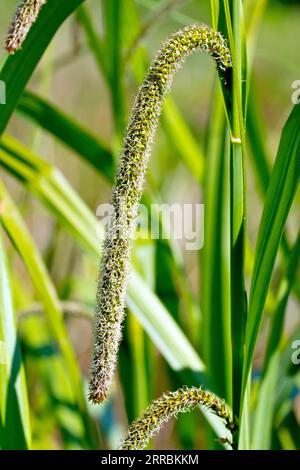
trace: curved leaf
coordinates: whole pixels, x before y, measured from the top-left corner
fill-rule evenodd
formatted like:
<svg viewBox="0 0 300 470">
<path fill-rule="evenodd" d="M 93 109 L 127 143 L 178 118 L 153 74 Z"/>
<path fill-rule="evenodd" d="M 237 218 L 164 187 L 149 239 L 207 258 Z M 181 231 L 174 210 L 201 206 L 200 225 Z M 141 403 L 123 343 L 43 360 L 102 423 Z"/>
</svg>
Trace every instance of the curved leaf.
<svg viewBox="0 0 300 470">
<path fill-rule="evenodd" d="M 27 37 L 23 45 L 23 48 L 14 55 L 8 57 L 0 73 L 0 80 L 4 81 L 6 85 L 6 105 L 1 107 L 0 120 L 0 135 L 3 133 L 14 109 L 25 87 L 33 72 L 54 35 L 60 26 L 65 20 L 84 0 L 49 0 L 41 11 L 38 21 L 34 24 Z"/>
<path fill-rule="evenodd" d="M 13 307 L 12 293 L 10 283 L 5 248 L 2 238 L 2 234 L 0 234 L 0 393 L 1 397 L 0 402 L 0 449 L 29 449 L 31 441 L 31 435 L 29 413 L 29 409 L 25 376 L 19 341 L 17 336 L 15 314 Z"/>
<path fill-rule="evenodd" d="M 249 313 L 246 330 L 245 358 L 243 376 L 243 386 L 245 387 L 250 369 L 257 337 L 262 319 L 263 311 L 268 290 L 278 249 L 285 224 L 299 183 L 300 169 L 300 134 L 299 130 L 300 122 L 300 106 L 295 106 L 283 129 L 282 135 L 276 160 L 269 185 L 264 208 L 260 224 L 255 257 L 254 268 L 251 286 L 249 305 Z"/>
</svg>

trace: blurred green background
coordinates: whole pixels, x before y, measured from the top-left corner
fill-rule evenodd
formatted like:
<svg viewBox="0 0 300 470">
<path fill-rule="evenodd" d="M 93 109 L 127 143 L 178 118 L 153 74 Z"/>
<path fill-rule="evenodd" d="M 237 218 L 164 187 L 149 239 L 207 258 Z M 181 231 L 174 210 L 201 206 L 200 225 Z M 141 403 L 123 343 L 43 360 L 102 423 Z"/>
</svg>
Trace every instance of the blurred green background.
<svg viewBox="0 0 300 470">
<path fill-rule="evenodd" d="M 80 436 L 82 423 L 73 408 L 64 402 L 63 380 L 64 368 L 52 343 L 43 316 L 33 315 L 20 321 L 20 336 L 24 353 L 33 440 L 32 447 L 36 449 L 89 448 L 115 448 L 131 420 L 153 399 L 165 391 L 191 381 L 190 376 L 173 372 L 129 310 L 120 356 L 120 368 L 109 401 L 99 407 L 88 406 L 92 421 L 88 442 Z M 27 87 L 70 116 L 103 142 L 118 157 L 122 132 L 118 132 L 108 82 L 99 70 L 80 19 L 76 13 L 62 25 L 34 73 Z M 299 46 L 300 2 L 272 0 L 268 4 L 257 35 L 253 59 L 253 89 L 249 98 L 257 103 L 261 130 L 270 165 L 274 162 L 282 128 L 292 107 L 292 83 L 300 78 L 300 51 Z M 97 272 L 97 264 L 82 252 L 74 240 L 38 199 L 2 168 L 1 177 L 21 212 L 42 255 L 61 301 L 72 302 L 89 316 L 94 312 Z M 124 46 L 122 50 L 124 65 L 119 77 L 124 100 L 124 123 L 129 119 L 131 105 L 145 71 L 145 67 L 168 35 L 191 23 L 211 24 L 209 0 L 164 1 L 156 0 L 136 0 L 136 23 L 146 27 L 137 29 L 139 55 L 126 64 L 126 57 L 131 53 L 128 38 L 133 35 L 132 19 L 124 1 L 119 13 L 125 17 L 120 33 Z M 199 324 L 202 280 L 199 268 L 205 248 L 198 253 L 184 250 L 183 243 L 175 242 L 178 258 L 182 257 L 189 288 L 185 291 L 180 279 L 170 281 L 169 274 L 174 268 L 165 247 L 147 240 L 137 242 L 134 256 L 137 269 L 147 278 L 194 346 L 198 349 L 201 333 L 193 327 Z M 14 112 L 6 131 L 61 171 L 95 215 L 98 204 L 110 201 L 111 186 L 107 179 L 69 148 L 19 112 Z M 215 66 L 205 54 L 194 54 L 176 76 L 171 95 L 197 148 L 194 156 L 205 154 L 212 95 L 215 84 Z M 198 177 L 184 161 L 167 124 L 159 127 L 149 168 L 147 190 L 166 203 L 207 203 Z M 197 411 L 169 422 L 154 442 L 156 449 L 188 448 L 207 448 L 209 440 L 203 416 Z M 34 288 L 26 270 L 6 238 L 11 269 L 16 313 L 23 316 L 37 300 Z M 67 318 L 67 327 L 87 386 L 92 343 L 92 321 L 70 314 Z M 249 158 L 247 162 L 248 230 L 250 245 L 255 245 L 262 206 L 259 184 L 253 175 Z M 103 9 L 101 0 L 87 0 L 84 5 L 90 10 L 95 30 L 101 39 L 104 33 Z M 0 42 L 4 47 L 6 31 L 17 2 L 12 0 L 1 0 Z M 291 332 L 299 320 L 299 303 L 291 296 L 287 309 L 285 324 L 286 332 Z M 265 348 L 268 320 L 262 330 L 255 357 L 255 369 L 260 369 Z M 299 224 L 299 212 L 295 207 L 288 221 L 288 235 L 294 240 Z M 294 414 L 295 423 L 300 422 L 299 390 L 295 389 Z M 195 315 L 194 324 L 187 316 L 186 301 Z M 277 292 L 279 275 L 276 270 L 273 281 L 273 294 Z M 246 21 L 257 1 L 247 2 Z M 0 59 L 3 64 L 7 54 L 2 46 Z M 280 439 L 277 435 L 272 439 L 284 447 Z M 109 62 L 108 48 L 102 57 Z"/>
</svg>

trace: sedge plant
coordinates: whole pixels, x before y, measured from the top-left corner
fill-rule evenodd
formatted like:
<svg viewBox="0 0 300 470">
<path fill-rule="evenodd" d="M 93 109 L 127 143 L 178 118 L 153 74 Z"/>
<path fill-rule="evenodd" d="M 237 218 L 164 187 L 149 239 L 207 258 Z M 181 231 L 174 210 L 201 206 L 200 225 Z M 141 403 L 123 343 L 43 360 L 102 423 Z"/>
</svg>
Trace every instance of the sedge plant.
<svg viewBox="0 0 300 470">
<path fill-rule="evenodd" d="M 289 319 L 299 307 L 299 198 L 300 107 L 296 103 L 280 134 L 267 112 L 262 114 L 258 91 L 262 61 L 267 60 L 274 73 L 284 70 L 286 80 L 290 70 L 284 61 L 283 42 L 289 48 L 289 33 L 274 52 L 273 43 L 265 59 L 263 46 L 259 51 L 260 61 L 255 61 L 258 35 L 268 2 L 248 0 L 212 0 L 196 8 L 205 16 L 209 4 L 212 27 L 201 25 L 182 1 L 101 0 L 103 28 L 99 32 L 93 3 L 82 0 L 21 0 L 18 5 L 8 32 L 0 79 L 6 88 L 6 104 L 0 107 L 0 164 L 3 170 L 0 187 L 0 280 L 0 449 L 64 448 L 96 449 L 103 445 L 114 448 L 121 441 L 124 450 L 145 448 L 170 418 L 178 417 L 173 432 L 181 448 L 214 448 L 220 444 L 236 449 L 299 449 L 299 324 L 289 325 Z M 184 256 L 172 240 L 133 240 L 140 200 L 149 207 L 166 199 L 166 184 L 175 189 L 185 179 L 204 190 L 205 214 L 205 243 L 198 257 L 194 255 L 189 275 Z M 96 62 L 107 103 L 95 111 L 96 118 L 112 116 L 111 135 L 101 138 L 64 110 L 62 103 L 53 105 L 47 86 L 63 67 L 71 67 L 88 54 Z M 191 128 L 192 116 L 184 118 L 179 105 L 181 89 L 168 96 L 175 73 L 188 55 L 197 50 L 207 52 L 217 64 L 218 76 L 211 88 L 208 124 L 200 140 Z M 81 158 L 78 181 L 86 183 L 74 190 L 63 173 L 64 153 L 59 146 L 59 164 L 45 161 L 44 146 L 38 144 L 44 132 L 71 152 Z M 83 178 L 86 163 L 95 177 L 112 186 L 112 212 L 106 232 L 84 200 L 99 197 L 99 188 Z M 36 67 L 64 21 L 75 14 L 76 45 L 57 59 L 47 53 L 43 63 L 48 67 Z M 49 225 L 49 245 L 43 250 L 31 225 L 31 197 L 37 198 L 57 223 Z M 89 374 L 88 359 L 81 347 L 88 336 L 78 323 L 84 318 L 94 322 L 94 349 L 88 395 L 95 407 L 87 406 L 85 393 Z M 148 69 L 151 50 L 144 46 L 160 21 L 167 31 L 179 29 L 163 46 Z M 8 126 L 11 116 L 31 122 L 33 146 L 13 137 L 15 120 Z M 161 121 L 155 166 L 156 178 L 151 171 L 145 186 L 149 158 L 160 115 Z M 290 31 L 297 35 L 298 12 L 285 5 Z M 127 131 L 127 98 L 132 96 L 132 86 L 138 89 Z M 289 111 L 291 104 L 282 101 L 272 102 L 278 116 Z M 96 429 L 110 413 L 110 430 L 102 426 L 100 443 Z M 128 432 L 114 440 L 110 431 L 126 427 L 130 423 Z M 195 294 L 193 272 L 200 269 L 201 285 Z M 255 187 L 258 201 L 255 207 L 245 182 Z M 6 172 L 20 182 L 11 197 L 11 182 Z M 297 65 L 293 36 L 289 52 Z M 13 17 L 13 8 L 5 1 L 5 11 Z M 257 230 L 247 206 L 256 213 Z M 95 280 L 99 267 L 99 252 L 102 257 L 97 288 Z M 162 214 L 157 220 L 162 228 L 167 222 Z M 121 133 L 125 135 L 122 151 L 118 148 Z M 107 235 L 103 245 L 99 241 L 98 233 Z M 266 24 L 272 42 L 277 40 Z M 276 143 L 278 149 L 275 160 L 272 156 Z M 183 96 L 192 96 L 193 86 Z M 32 194 L 23 199 L 23 190 Z M 184 78 L 190 62 L 181 73 Z M 269 9 L 278 8 L 270 1 Z M 116 155 L 120 155 L 116 172 Z M 71 261 L 66 260 L 69 247 Z"/>
<path fill-rule="evenodd" d="M 131 249 L 138 212 L 138 207 L 144 186 L 144 181 L 152 144 L 165 96 L 170 88 L 171 82 L 176 70 L 187 55 L 198 49 L 208 52 L 216 61 L 220 74 L 224 74 L 231 65 L 230 53 L 225 41 L 220 34 L 205 26 L 193 25 L 176 34 L 168 41 L 164 45 L 155 59 L 137 96 L 125 139 L 118 172 L 114 185 L 112 204 L 112 213 L 109 228 L 103 250 L 102 264 L 97 297 L 94 356 L 90 383 L 89 394 L 90 399 L 96 403 L 102 402 L 106 397 L 112 380 L 121 334 L 121 328 L 124 317 L 124 307 L 126 290 L 128 282 Z"/>
</svg>

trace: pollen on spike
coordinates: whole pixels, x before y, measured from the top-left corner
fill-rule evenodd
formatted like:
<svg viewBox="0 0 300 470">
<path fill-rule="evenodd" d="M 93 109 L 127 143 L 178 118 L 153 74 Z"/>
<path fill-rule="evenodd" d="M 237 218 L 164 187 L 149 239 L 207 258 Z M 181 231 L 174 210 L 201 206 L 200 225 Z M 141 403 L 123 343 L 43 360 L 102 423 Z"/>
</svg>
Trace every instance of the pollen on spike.
<svg viewBox="0 0 300 470">
<path fill-rule="evenodd" d="M 28 33 L 38 17 L 41 9 L 43 5 L 48 1 L 46 0 L 22 0 L 18 5 L 13 19 L 9 27 L 7 36 L 6 41 L 6 49 L 9 54 L 13 54 L 21 48 L 26 38 Z"/>
<path fill-rule="evenodd" d="M 187 56 L 195 51 L 204 51 L 211 55 L 216 62 L 220 75 L 231 66 L 231 55 L 226 41 L 221 34 L 204 25 L 191 25 L 176 33 L 163 44 L 162 48 L 155 57 L 146 77 L 137 94 L 120 158 L 118 170 L 113 187 L 112 204 L 113 209 L 104 244 L 97 290 L 96 314 L 94 330 L 94 347 L 89 388 L 89 398 L 94 403 L 100 403 L 106 398 L 114 376 L 122 333 L 122 326 L 125 315 L 125 302 L 130 270 L 131 253 L 135 233 L 137 212 L 143 191 L 148 163 L 164 100 L 169 91 L 176 72 Z"/>
<path fill-rule="evenodd" d="M 183 387 L 174 392 L 168 392 L 152 402 L 150 404 L 143 414 L 134 421 L 131 425 L 121 444 L 120 450 L 143 450 L 148 444 L 151 438 L 155 436 L 166 422 L 180 413 L 184 413 L 192 411 L 197 406 L 202 406 L 223 420 L 226 428 L 231 434 L 231 440 L 225 441 L 230 444 L 232 448 L 236 447 L 235 439 L 238 428 L 238 424 L 232 415 L 231 411 L 224 401 L 209 391 L 205 391 L 200 387 Z"/>
</svg>

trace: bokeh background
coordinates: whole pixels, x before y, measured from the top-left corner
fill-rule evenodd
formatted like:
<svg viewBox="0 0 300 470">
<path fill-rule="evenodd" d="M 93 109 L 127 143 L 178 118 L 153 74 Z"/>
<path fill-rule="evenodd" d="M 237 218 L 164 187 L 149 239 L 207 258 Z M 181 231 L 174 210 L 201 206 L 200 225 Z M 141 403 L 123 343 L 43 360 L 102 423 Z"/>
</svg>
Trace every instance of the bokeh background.
<svg viewBox="0 0 300 470">
<path fill-rule="evenodd" d="M 87 39 L 79 20 L 74 16 L 65 22 L 55 37 L 30 81 L 28 88 L 41 96 L 88 129 L 118 155 L 121 137 L 117 135 L 110 92 L 87 43 Z M 251 98 L 257 102 L 265 146 L 270 164 L 274 161 L 282 127 L 292 107 L 292 83 L 300 77 L 300 52 L 299 43 L 300 1 L 271 0 L 268 5 L 258 35 L 253 57 L 253 80 L 255 84 Z M 182 383 L 182 378 L 171 372 L 165 361 L 129 311 L 125 327 L 120 362 L 120 370 L 109 401 L 100 407 L 90 407 L 90 412 L 99 427 L 102 448 L 115 448 L 129 422 L 145 407 L 149 400 Z M 97 273 L 97 265 L 82 253 L 74 241 L 39 201 L 11 176 L 1 169 L 1 176 L 22 213 L 43 256 L 61 300 L 76 302 L 90 313 L 94 311 Z M 111 184 L 90 165 L 56 139 L 20 113 L 15 112 L 9 124 L 7 131 L 44 159 L 59 168 L 94 214 L 99 204 L 110 201 Z M 71 411 L 55 399 L 58 376 L 50 387 L 45 374 L 40 377 L 38 371 L 46 367 L 42 360 L 36 367 L 31 355 L 38 354 L 28 348 L 25 352 L 32 420 L 34 448 L 76 448 L 82 446 L 76 430 L 78 424 Z M 171 95 L 196 143 L 204 154 L 215 73 L 214 63 L 204 54 L 194 54 L 176 76 Z M 205 194 L 188 166 L 183 162 L 173 137 L 161 125 L 156 138 L 148 176 L 148 189 L 158 194 L 160 199 L 167 203 L 205 203 Z M 146 26 L 138 44 L 146 61 L 141 65 L 140 78 L 144 73 L 144 66 L 160 47 L 161 42 L 171 33 L 191 23 L 211 23 L 209 0 L 193 0 L 166 2 L 158 0 L 135 0 L 140 23 Z M 202 448 L 206 446 L 205 425 L 200 412 L 182 416 L 167 425 L 155 442 L 155 448 Z M 88 377 L 92 342 L 92 325 L 90 321 L 69 316 L 66 323 L 86 382 Z M 7 242 L 13 269 L 18 273 L 15 280 L 17 312 L 22 313 L 36 300 L 31 281 L 19 258 Z M 255 244 L 262 206 L 259 188 L 248 160 L 248 231 L 250 243 Z M 166 304 L 193 343 L 198 339 L 192 337 L 181 296 L 174 298 L 163 268 L 156 280 L 158 293 L 162 291 Z M 194 301 L 201 304 L 201 278 L 198 253 L 185 251 L 182 243 L 175 242 L 184 263 Z M 154 283 L 155 271 L 162 261 L 168 262 L 151 242 L 137 242 L 136 256 L 138 265 Z M 140 81 L 135 78 L 130 66 L 125 64 L 122 74 L 126 122 Z M 2 0 L 0 24 L 1 64 L 6 58 L 4 47 L 6 31 L 17 2 L 13 0 Z M 93 23 L 100 37 L 103 33 L 101 0 L 87 0 L 87 4 L 93 13 Z M 299 320 L 299 305 L 291 298 L 286 319 L 286 327 L 289 332 Z M 265 345 L 266 321 L 256 350 L 255 365 L 259 368 Z M 299 214 L 295 209 L 289 219 L 288 230 L 292 240 L 299 225 Z M 32 332 L 44 327 L 32 324 Z M 144 357 L 141 362 L 138 356 L 142 349 Z M 148 378 L 143 384 L 139 381 L 142 376 Z M 155 14 L 161 2 L 161 14 Z M 129 35 L 126 27 L 120 34 Z M 125 58 L 129 51 L 125 47 L 123 53 Z M 276 275 L 273 288 L 276 293 Z"/>
</svg>

